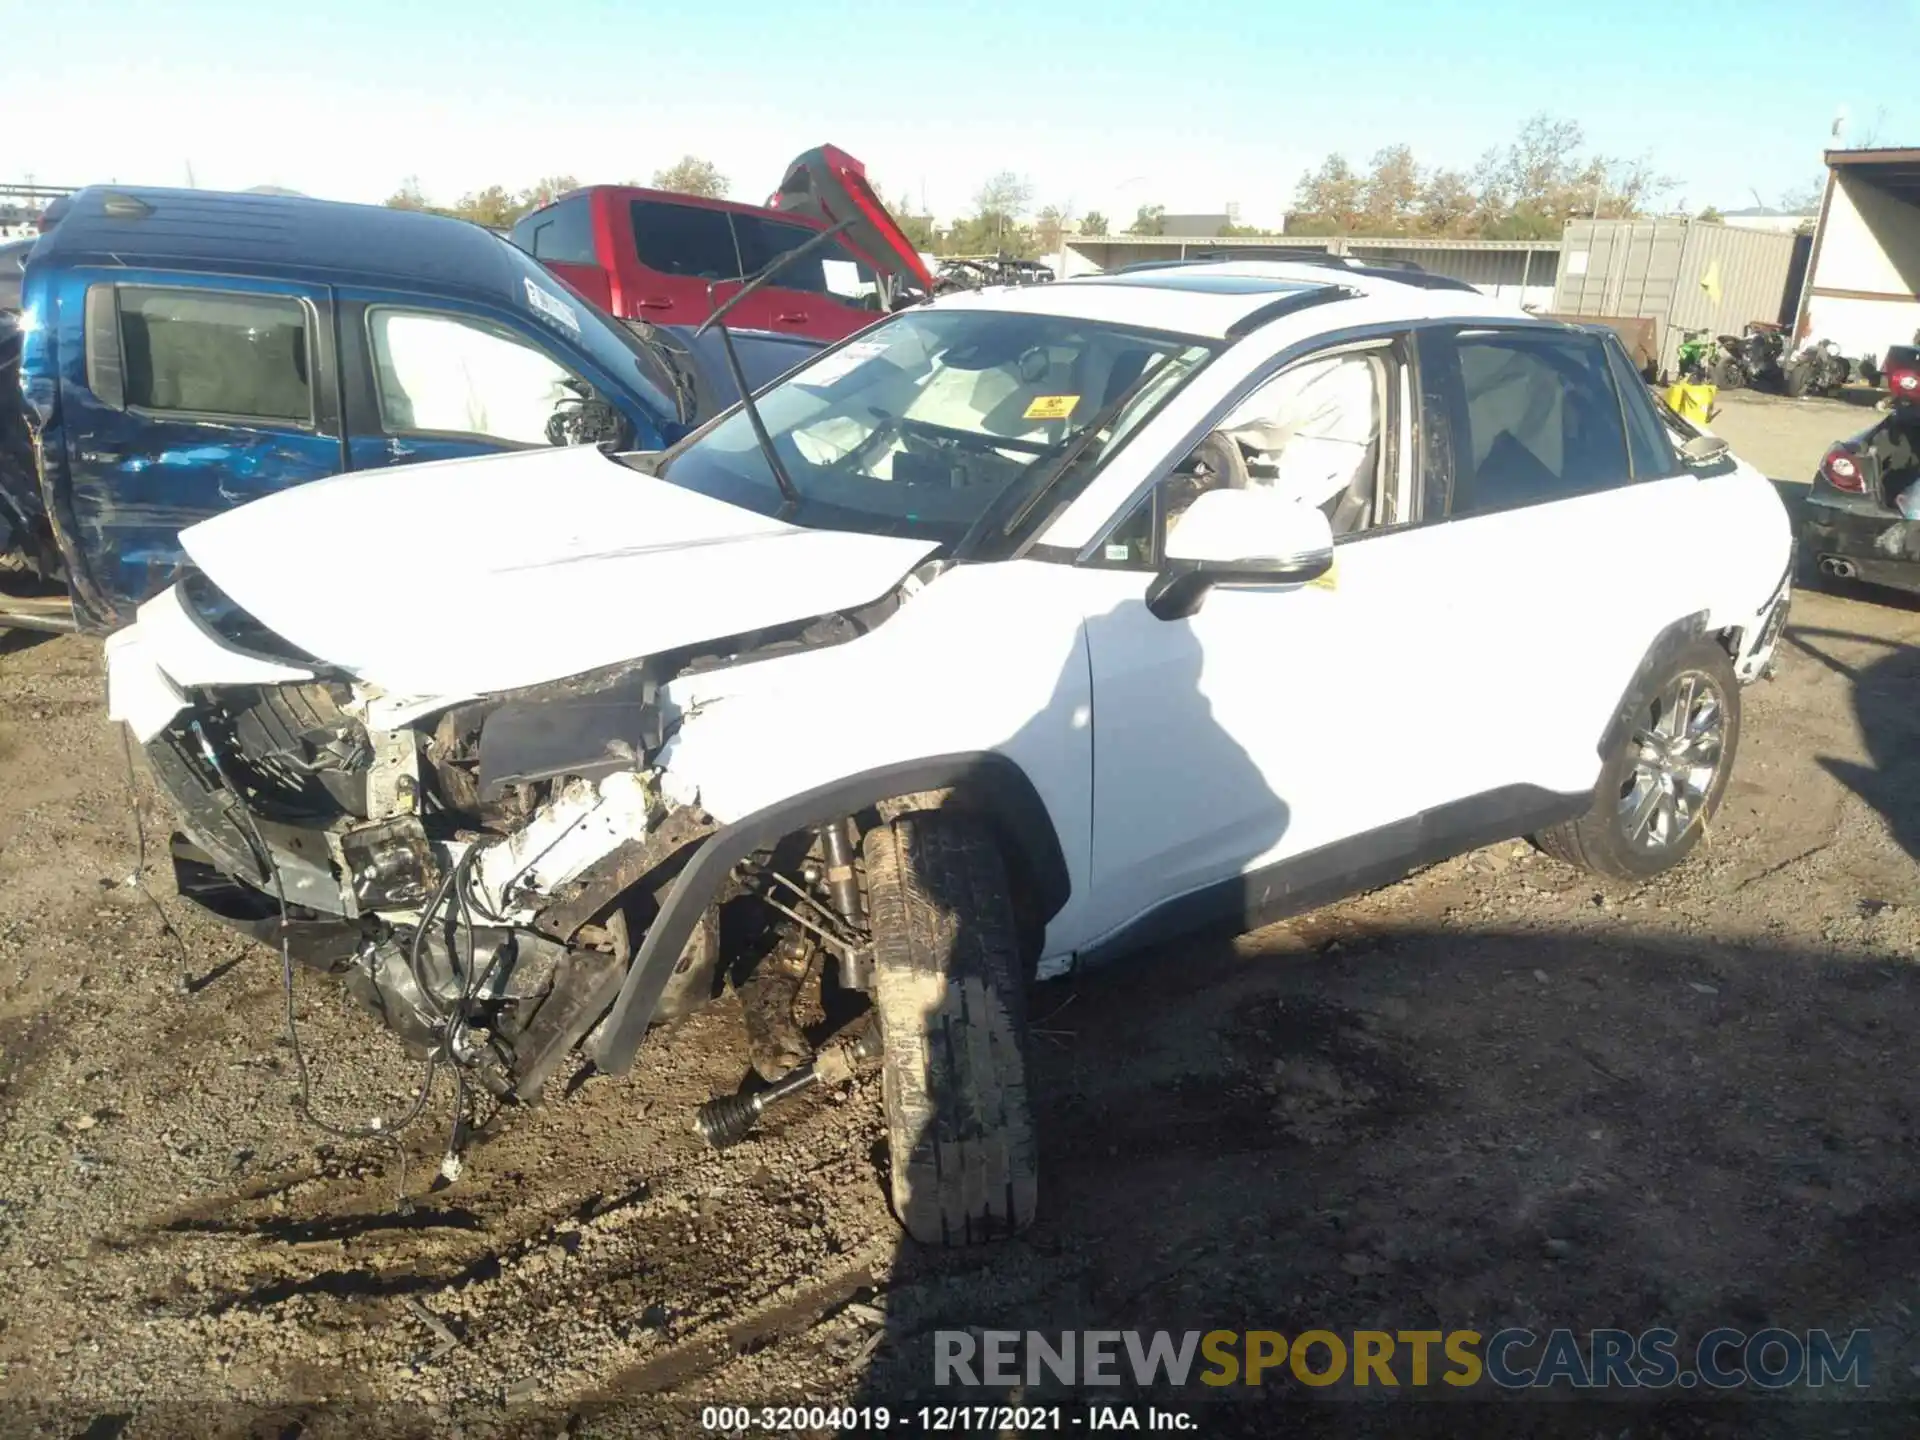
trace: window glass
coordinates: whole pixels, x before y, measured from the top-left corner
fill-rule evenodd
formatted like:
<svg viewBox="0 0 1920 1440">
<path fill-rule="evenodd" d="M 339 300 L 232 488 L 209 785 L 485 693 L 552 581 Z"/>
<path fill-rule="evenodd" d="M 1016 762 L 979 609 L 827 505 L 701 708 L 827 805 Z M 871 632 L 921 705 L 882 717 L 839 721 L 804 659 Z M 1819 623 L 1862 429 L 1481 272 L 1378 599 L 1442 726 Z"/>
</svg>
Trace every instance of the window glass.
<svg viewBox="0 0 1920 1440">
<path fill-rule="evenodd" d="M 547 428 L 557 411 L 579 398 L 585 388 L 543 351 L 484 322 L 448 315 L 381 309 L 370 312 L 368 322 L 383 424 L 390 431 L 424 431 L 482 436 L 508 443 L 543 445 L 552 443 Z"/>
<path fill-rule="evenodd" d="M 1468 333 L 1457 340 L 1468 433 L 1457 438 L 1459 463 L 1454 482 L 1452 514 L 1458 516 L 1490 513 L 1591 492 L 1627 483 L 1630 471 L 1620 413 L 1599 340 L 1584 336 Z"/>
<path fill-rule="evenodd" d="M 1072 317 L 963 309 L 910 309 L 809 361 L 758 397 L 757 408 L 801 501 L 796 524 L 817 523 L 957 541 L 1009 487 L 1037 486 L 1049 495 L 1073 494 L 1169 396 L 1212 356 L 1204 341 Z M 746 414 L 737 409 L 669 454 L 659 473 L 665 480 L 750 509 L 780 510 L 780 496 Z M 1094 433 L 1064 469 L 1054 464 L 1090 427 Z"/>
<path fill-rule="evenodd" d="M 1603 342 L 1609 356 L 1613 377 L 1626 415 L 1628 439 L 1633 471 L 1636 478 L 1664 477 L 1678 473 L 1681 467 L 1641 376 L 1634 370 L 1620 346 Z"/>
<path fill-rule="evenodd" d="M 130 405 L 144 408 L 284 421 L 310 422 L 313 412 L 308 367 L 307 311 L 300 301 L 286 297 L 124 287 L 119 292 L 119 316 L 125 368 L 125 400 Z"/>
<path fill-rule="evenodd" d="M 590 201 L 583 196 L 553 204 L 527 217 L 513 228 L 512 241 L 537 259 L 548 262 L 591 264 L 597 263 L 591 228 Z"/>
<path fill-rule="evenodd" d="M 737 279 L 743 273 L 726 211 L 654 201 L 633 201 L 630 208 L 637 255 L 643 265 L 663 275 L 715 280 Z"/>
<path fill-rule="evenodd" d="M 786 289 L 857 299 L 878 293 L 877 278 L 872 269 L 835 240 L 802 259 L 778 270 L 768 282 Z M 803 246 L 819 232 L 807 227 L 748 215 L 734 215 L 733 221 L 744 274 L 755 274 L 781 255 Z"/>
<path fill-rule="evenodd" d="M 1270 486 L 1306 504 L 1327 507 L 1338 535 L 1364 528 L 1372 516 L 1380 464 L 1384 369 L 1377 355 L 1350 354 L 1311 360 L 1289 368 L 1237 407 L 1218 428 L 1238 446 L 1249 484 Z"/>
<path fill-rule="evenodd" d="M 1326 512 L 1337 536 L 1359 533 L 1376 521 L 1382 460 L 1387 368 L 1381 353 L 1352 353 L 1307 360 L 1282 372 L 1235 407 L 1175 471 L 1144 499 L 1108 539 L 1103 558 L 1118 565 L 1153 565 L 1164 550 L 1164 540 L 1196 497 L 1212 488 L 1270 487 Z"/>
</svg>

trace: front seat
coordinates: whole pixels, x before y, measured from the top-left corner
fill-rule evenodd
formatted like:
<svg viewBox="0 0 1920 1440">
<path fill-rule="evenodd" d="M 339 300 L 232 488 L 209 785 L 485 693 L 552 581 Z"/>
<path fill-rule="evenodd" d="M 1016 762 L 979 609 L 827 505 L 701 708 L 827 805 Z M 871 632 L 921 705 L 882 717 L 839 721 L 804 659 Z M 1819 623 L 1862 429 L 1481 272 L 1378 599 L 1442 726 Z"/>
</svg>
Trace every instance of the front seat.
<svg viewBox="0 0 1920 1440">
<path fill-rule="evenodd" d="M 1378 467 L 1378 440 L 1367 445 L 1361 461 L 1347 485 L 1333 500 L 1328 511 L 1332 532 L 1336 537 L 1354 533 L 1365 528 L 1371 513 Z"/>
</svg>

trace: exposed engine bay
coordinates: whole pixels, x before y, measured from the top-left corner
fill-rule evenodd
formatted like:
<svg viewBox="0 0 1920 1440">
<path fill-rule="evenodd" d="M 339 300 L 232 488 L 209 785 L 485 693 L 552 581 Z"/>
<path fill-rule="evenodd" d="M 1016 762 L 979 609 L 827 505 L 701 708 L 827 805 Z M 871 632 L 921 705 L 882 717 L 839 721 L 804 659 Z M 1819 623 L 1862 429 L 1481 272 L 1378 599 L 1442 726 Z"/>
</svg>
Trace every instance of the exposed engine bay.
<svg viewBox="0 0 1920 1440">
<path fill-rule="evenodd" d="M 226 687 L 184 710 L 145 746 L 152 769 L 181 815 L 172 853 L 180 892 L 302 965 L 338 980 L 418 1057 L 456 1065 L 501 1099 L 534 1100 L 607 1012 L 670 885 L 717 823 L 699 807 L 663 793 L 661 753 L 681 719 L 661 688 L 672 677 L 855 639 L 897 608 L 897 598 L 683 655 L 631 662 L 561 681 L 454 703 L 398 701 L 343 675 L 282 684 Z M 654 1021 L 682 1015 L 735 986 L 745 1000 L 752 1060 L 764 1080 L 779 1080 L 814 1057 L 792 1014 L 799 988 L 816 976 L 842 990 L 865 988 L 864 938 L 849 827 L 834 824 L 741 865 L 700 919 L 651 1010 Z M 735 900 L 747 914 L 723 964 L 721 917 Z"/>
</svg>

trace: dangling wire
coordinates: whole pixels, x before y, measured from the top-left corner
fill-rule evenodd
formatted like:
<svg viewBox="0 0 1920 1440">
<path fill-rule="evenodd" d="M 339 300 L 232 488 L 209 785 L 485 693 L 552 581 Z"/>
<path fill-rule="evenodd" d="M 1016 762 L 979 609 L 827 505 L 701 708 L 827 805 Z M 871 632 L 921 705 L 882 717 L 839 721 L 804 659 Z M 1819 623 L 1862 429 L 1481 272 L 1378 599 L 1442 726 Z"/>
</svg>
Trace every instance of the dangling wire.
<svg viewBox="0 0 1920 1440">
<path fill-rule="evenodd" d="M 230 801 L 229 811 L 244 821 L 244 831 L 264 877 L 271 880 L 280 919 L 278 938 L 281 957 L 286 1026 L 298 1084 L 296 1109 L 306 1123 L 341 1140 L 384 1139 L 393 1143 L 399 1159 L 397 1206 L 404 1211 L 412 1205 L 405 1193 L 406 1153 L 396 1137 L 420 1117 L 432 1092 L 439 1061 L 438 1054 L 428 1056 L 418 1091 L 408 1110 L 391 1125 L 378 1116 L 367 1125 L 343 1125 L 322 1118 L 313 1112 L 311 1078 L 298 1034 L 294 990 L 294 968 L 287 935 L 291 923 L 282 878 L 244 797 L 226 772 L 197 720 L 191 724 L 203 754 Z"/>
</svg>

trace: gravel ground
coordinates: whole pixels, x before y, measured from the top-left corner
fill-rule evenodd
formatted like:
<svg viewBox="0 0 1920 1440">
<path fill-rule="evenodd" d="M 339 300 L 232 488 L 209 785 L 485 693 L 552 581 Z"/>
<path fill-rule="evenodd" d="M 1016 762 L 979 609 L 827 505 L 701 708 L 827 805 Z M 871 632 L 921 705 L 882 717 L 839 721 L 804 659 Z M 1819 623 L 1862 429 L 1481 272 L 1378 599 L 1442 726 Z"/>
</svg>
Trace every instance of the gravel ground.
<svg viewBox="0 0 1920 1440">
<path fill-rule="evenodd" d="M 167 892 L 164 813 L 138 773 L 148 857 L 140 888 L 126 754 L 103 712 L 98 644 L 0 634 L 0 1401 L 0 1426 L 49 1434 L 272 1433 L 690 1433 L 702 1402 L 903 1401 L 928 1385 L 933 1328 L 1475 1328 L 1872 1328 L 1874 1397 L 1920 1399 L 1920 1192 L 1914 1180 L 1916 853 L 1920 853 L 1920 605 L 1883 596 L 1807 594 L 1797 598 L 1777 680 L 1750 690 L 1737 773 L 1708 845 L 1684 870 L 1642 887 L 1603 886 L 1520 845 L 1497 845 L 1382 891 L 1243 938 L 1189 943 L 1039 992 L 1034 1001 L 1044 1176 L 1041 1222 L 1023 1242 L 957 1256 L 902 1249 L 885 1205 L 877 1081 L 796 1102 L 739 1149 L 709 1154 L 687 1128 L 693 1104 L 741 1080 L 739 1013 L 723 1006 L 649 1042 L 648 1064 L 488 1126 L 457 1184 L 428 1188 L 447 1137 L 444 1089 L 399 1144 L 333 1141 L 298 1119 L 277 958 L 204 921 Z M 1912 1434 L 1907 1404 L 1609 1407 L 1599 1420 L 1570 1406 L 1296 1405 L 1205 1408 L 1203 1433 Z M 347 1124 L 403 1109 L 418 1077 L 395 1043 L 326 984 L 301 976 L 296 995 L 317 1113 Z M 1867 423 L 1851 406 L 1730 398 L 1718 428 L 1773 475 L 1804 479 L 1827 441 Z"/>
</svg>

